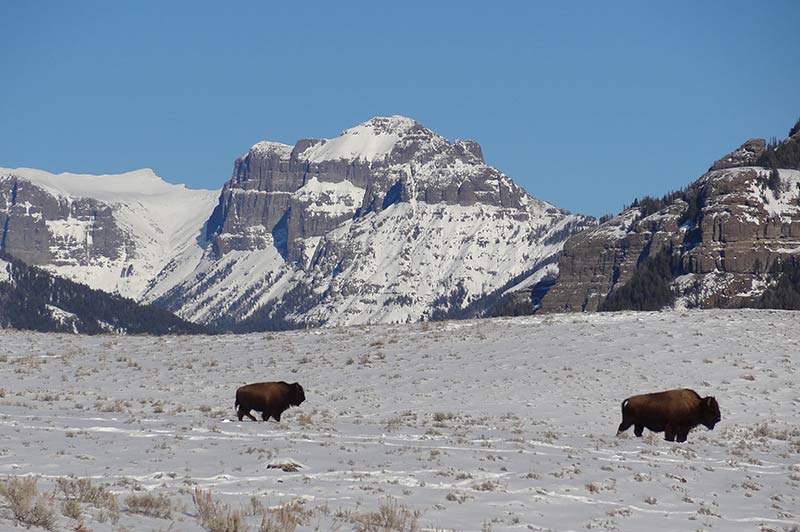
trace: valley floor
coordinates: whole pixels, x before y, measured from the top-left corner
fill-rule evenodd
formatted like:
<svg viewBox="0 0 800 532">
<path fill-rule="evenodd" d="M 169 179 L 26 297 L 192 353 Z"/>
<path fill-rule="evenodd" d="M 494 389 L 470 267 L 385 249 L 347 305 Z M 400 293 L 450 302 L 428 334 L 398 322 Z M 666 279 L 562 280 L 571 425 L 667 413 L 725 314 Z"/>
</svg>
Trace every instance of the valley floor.
<svg viewBox="0 0 800 532">
<path fill-rule="evenodd" d="M 36 476 L 39 493 L 55 493 L 55 499 L 41 498 L 55 513 L 53 528 L 74 530 L 81 520 L 87 530 L 203 530 L 192 495 L 217 501 L 211 508 L 224 517 L 238 511 L 250 530 L 282 530 L 299 520 L 301 530 L 380 530 L 378 510 L 400 523 L 438 530 L 675 530 L 768 531 L 800 530 L 800 314 L 775 311 L 713 311 L 545 316 L 393 326 L 373 326 L 215 337 L 87 337 L 0 331 L 0 481 L 6 488 L 26 476 Z M 622 400 L 630 395 L 685 386 L 719 399 L 723 419 L 713 432 L 697 427 L 684 445 L 666 442 L 661 434 L 615 436 Z M 233 393 L 242 383 L 270 380 L 300 381 L 308 401 L 286 412 L 281 423 L 237 421 Z M 67 475 L 86 480 L 117 495 L 118 508 L 86 498 L 70 507 L 64 500 Z M 9 501 L 0 496 L 0 530 L 16 528 Z M 146 494 L 164 494 L 144 505 Z"/>
</svg>

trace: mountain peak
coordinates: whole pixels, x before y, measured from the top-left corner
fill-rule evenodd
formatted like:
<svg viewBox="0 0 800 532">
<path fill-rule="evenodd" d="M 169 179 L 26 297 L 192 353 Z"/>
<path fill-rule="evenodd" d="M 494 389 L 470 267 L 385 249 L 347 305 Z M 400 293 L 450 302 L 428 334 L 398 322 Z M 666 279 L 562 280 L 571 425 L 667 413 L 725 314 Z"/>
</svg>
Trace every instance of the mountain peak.
<svg viewBox="0 0 800 532">
<path fill-rule="evenodd" d="M 358 134 L 369 133 L 377 135 L 386 134 L 397 134 L 401 136 L 407 133 L 416 126 L 421 126 L 418 122 L 410 118 L 400 115 L 387 116 L 389 117 L 379 116 L 374 117 L 359 125 L 344 131 L 342 134 Z"/>
<path fill-rule="evenodd" d="M 249 151 L 259 155 L 276 154 L 288 157 L 293 148 L 292 146 L 277 142 L 269 141 L 262 141 L 252 145 Z"/>
<path fill-rule="evenodd" d="M 300 154 L 300 158 L 313 162 L 320 162 L 330 160 L 363 160 L 369 162 L 385 158 L 394 148 L 399 141 L 414 131 L 426 130 L 419 123 L 412 119 L 398 115 L 387 117 L 375 117 L 363 123 L 343 131 L 339 137 L 324 140 L 313 143 Z"/>
<path fill-rule="evenodd" d="M 711 166 L 709 170 L 718 170 L 737 167 L 754 165 L 766 149 L 766 141 L 761 138 L 753 138 L 748 140 L 735 150 L 717 161 Z"/>
</svg>

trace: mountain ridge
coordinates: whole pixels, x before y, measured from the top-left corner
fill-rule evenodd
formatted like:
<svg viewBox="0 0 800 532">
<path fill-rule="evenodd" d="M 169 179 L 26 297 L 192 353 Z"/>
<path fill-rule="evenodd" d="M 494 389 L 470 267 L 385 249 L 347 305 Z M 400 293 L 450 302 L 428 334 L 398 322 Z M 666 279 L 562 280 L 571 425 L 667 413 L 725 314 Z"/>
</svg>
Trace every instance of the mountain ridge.
<svg viewBox="0 0 800 532">
<path fill-rule="evenodd" d="M 113 176 L 55 175 L 33 170 L 0 170 L 0 196 L 5 198 L 6 209 L 0 213 L 4 236 L 2 247 L 47 270 L 146 303 L 156 303 L 191 321 L 234 328 L 246 322 L 247 330 L 426 319 L 487 313 L 507 289 L 526 278 L 538 280 L 555 275 L 555 259 L 566 237 L 596 223 L 589 217 L 570 215 L 551 204 L 534 198 L 501 172 L 485 163 L 480 145 L 467 139 L 451 142 L 412 119 L 397 115 L 374 118 L 345 130 L 333 139 L 299 139 L 293 146 L 269 141 L 257 142 L 235 161 L 232 176 L 219 191 L 194 191 L 180 185 L 168 185 L 146 169 Z M 125 190 L 139 176 L 145 184 L 143 190 Z M 71 176 L 71 189 L 58 181 Z"/>
<path fill-rule="evenodd" d="M 543 299 L 542 310 L 546 312 L 660 308 L 665 306 L 712 307 L 732 308 L 762 305 L 761 298 L 779 279 L 783 263 L 795 261 L 800 254 L 800 134 L 797 123 L 785 140 L 767 143 L 764 139 L 749 139 L 735 150 L 713 163 L 707 172 L 685 188 L 659 199 L 645 198 L 636 201 L 617 216 L 567 241 L 559 263 L 559 280 Z M 658 297 L 644 290 L 643 277 L 667 287 Z M 632 279 L 640 284 L 637 290 L 626 287 Z"/>
</svg>

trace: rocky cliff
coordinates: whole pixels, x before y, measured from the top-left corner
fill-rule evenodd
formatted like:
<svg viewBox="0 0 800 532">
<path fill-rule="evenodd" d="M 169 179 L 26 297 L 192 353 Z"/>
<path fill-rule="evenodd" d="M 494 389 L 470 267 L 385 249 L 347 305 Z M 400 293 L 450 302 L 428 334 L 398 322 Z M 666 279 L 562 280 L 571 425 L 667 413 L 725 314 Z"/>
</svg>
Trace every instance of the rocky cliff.
<svg viewBox="0 0 800 532">
<path fill-rule="evenodd" d="M 96 288 L 140 300 L 145 290 L 152 291 L 148 284 L 156 275 L 176 268 L 176 257 L 190 258 L 196 262 L 202 255 L 202 228 L 218 197 L 218 191 L 192 190 L 165 182 L 148 169 L 116 175 L 55 174 L 27 168 L 0 169 L 0 251 L 7 252 L 31 265 L 39 266 L 50 272 Z M 173 277 L 184 272 L 173 270 Z"/>
<path fill-rule="evenodd" d="M 758 165 L 778 154 L 793 150 L 800 137 L 796 134 L 777 146 L 770 146 L 762 139 L 751 139 L 736 150 L 714 163 L 708 172 L 684 190 L 666 196 L 658 201 L 647 197 L 600 226 L 570 238 L 559 261 L 559 279 L 543 299 L 542 308 L 544 312 L 597 310 L 610 294 L 625 286 L 645 259 L 666 251 L 671 257 L 672 269 L 670 283 L 676 305 L 696 307 L 735 307 L 754 304 L 769 285 L 775 282 L 776 263 L 800 252 L 800 172 L 793 162 L 790 168 L 772 168 Z"/>
</svg>

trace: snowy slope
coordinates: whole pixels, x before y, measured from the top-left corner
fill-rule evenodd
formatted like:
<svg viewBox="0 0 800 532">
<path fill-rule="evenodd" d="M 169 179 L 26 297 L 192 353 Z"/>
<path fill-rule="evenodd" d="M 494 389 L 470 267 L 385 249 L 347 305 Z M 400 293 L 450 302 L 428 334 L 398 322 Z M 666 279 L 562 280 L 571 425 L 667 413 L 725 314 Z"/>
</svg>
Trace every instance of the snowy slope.
<svg viewBox="0 0 800 532">
<path fill-rule="evenodd" d="M 53 273 L 90 286 L 136 299 L 141 296 L 154 276 L 176 256 L 184 256 L 181 264 L 196 263 L 202 255 L 203 249 L 198 243 L 202 228 L 217 200 L 219 191 L 189 189 L 182 185 L 173 185 L 165 182 L 149 168 L 117 175 L 53 174 L 44 171 L 25 168 L 10 169 L 0 168 L 0 176 L 14 176 L 27 181 L 58 199 L 73 202 L 82 198 L 91 198 L 111 208 L 114 219 L 132 245 L 121 244 L 121 254 L 117 260 L 102 256 L 93 257 L 89 264 L 75 262 L 56 265 L 41 265 Z M 69 217 L 65 219 L 50 219 L 45 222 L 52 241 L 56 242 L 53 252 L 59 258 L 58 242 L 91 246 L 91 221 Z M 123 269 L 127 275 L 121 276 Z"/>
<path fill-rule="evenodd" d="M 244 513 L 245 524 L 257 531 L 263 510 L 276 521 L 279 506 L 303 523 L 298 530 L 353 530 L 380 507 L 419 511 L 418 528 L 430 530 L 652 530 L 787 531 L 800 528 L 800 398 L 797 385 L 800 340 L 795 312 L 711 310 L 658 313 L 589 314 L 343 328 L 237 336 L 195 337 L 88 337 L 0 331 L 0 481 L 32 474 L 43 493 L 53 489 L 57 478 L 76 475 L 117 494 L 121 511 L 118 518 L 85 502 L 80 507 L 87 528 L 99 532 L 121 529 L 201 531 L 191 496 L 196 488 L 210 491 L 214 500 Z M 684 386 L 718 398 L 723 421 L 712 431 L 697 427 L 685 444 L 668 443 L 658 434 L 615 436 L 622 400 L 630 395 Z M 305 387 L 307 402 L 286 412 L 281 423 L 236 421 L 232 399 L 239 384 L 264 380 L 298 381 Z M 130 512 L 126 498 L 145 493 L 164 494 L 173 506 L 171 519 L 154 518 Z M 0 529 L 15 529 L 8 505 L 0 496 Z M 78 522 L 61 514 L 61 491 L 55 508 L 61 529 L 73 529 Z"/>
<path fill-rule="evenodd" d="M 309 307 L 289 314 L 298 323 L 323 324 L 330 326 L 363 323 L 402 323 L 431 317 L 431 312 L 437 310 L 444 312 L 460 308 L 498 290 L 518 276 L 535 269 L 558 252 L 564 240 L 547 238 L 575 223 L 570 217 L 554 223 L 544 214 L 541 220 L 518 220 L 512 210 L 489 206 L 471 207 L 401 203 L 358 220 L 348 222 L 323 237 L 308 238 L 306 262 L 303 268 L 285 262 L 277 251 L 270 247 L 253 252 L 233 251 L 216 260 L 205 260 L 196 271 L 192 282 L 180 289 L 186 302 L 179 313 L 196 321 L 207 322 L 232 313 L 246 319 L 262 306 L 279 300 L 294 288 L 305 285 L 313 294 Z M 531 234 L 538 229 L 544 233 L 531 244 Z M 441 301 L 455 292 L 457 296 L 453 303 Z"/>
<path fill-rule="evenodd" d="M 324 161 L 341 159 L 348 160 L 355 160 L 359 159 L 371 162 L 384 157 L 390 153 L 401 139 L 416 123 L 413 119 L 396 115 L 391 117 L 378 117 L 370 121 L 346 130 L 338 137 L 331 139 L 327 139 L 301 153 L 300 158 L 316 163 Z"/>
</svg>

